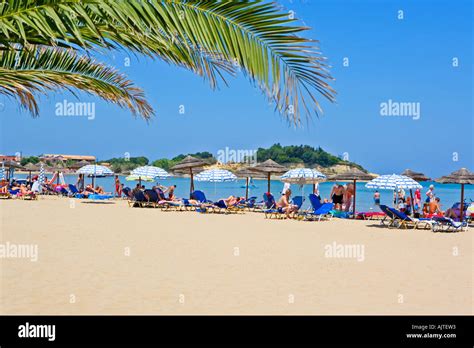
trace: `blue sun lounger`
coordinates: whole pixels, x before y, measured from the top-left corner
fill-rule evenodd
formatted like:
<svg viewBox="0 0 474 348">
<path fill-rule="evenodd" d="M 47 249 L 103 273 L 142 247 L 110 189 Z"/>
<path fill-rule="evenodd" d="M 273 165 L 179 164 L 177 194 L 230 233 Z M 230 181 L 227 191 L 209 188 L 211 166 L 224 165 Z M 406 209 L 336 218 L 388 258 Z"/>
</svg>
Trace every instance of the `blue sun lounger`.
<svg viewBox="0 0 474 348">
<path fill-rule="evenodd" d="M 191 197 L 198 201 L 198 202 L 203 203 L 210 203 L 212 204 L 213 202 L 207 199 L 203 191 L 197 190 L 195 190 L 191 195 Z"/>
<path fill-rule="evenodd" d="M 87 198 L 94 201 L 102 201 L 111 199 L 115 196 L 112 195 L 100 194 L 89 194 Z"/>
<path fill-rule="evenodd" d="M 68 184 L 68 187 L 70 192 L 70 196 L 72 197 L 79 198 L 83 198 L 85 197 L 84 194 L 80 193 L 76 186 L 71 184 Z"/>
<path fill-rule="evenodd" d="M 461 222 L 455 221 L 451 218 L 445 217 L 433 217 L 432 231 L 435 232 L 452 232 L 463 231 L 467 229 L 468 225 L 467 221 L 463 221 Z"/>
<path fill-rule="evenodd" d="M 316 218 L 319 222 L 321 219 L 331 219 L 332 215 L 331 210 L 333 209 L 334 205 L 333 203 L 324 203 L 317 208 L 318 209 L 313 209 L 313 211 L 308 211 L 298 214 L 299 218 L 302 218 L 306 220 L 316 220 Z"/>
<path fill-rule="evenodd" d="M 147 205 L 148 201 L 144 194 L 141 190 L 137 190 L 133 195 L 132 199 L 128 201 L 129 206 L 136 207 L 143 207 Z"/>
<path fill-rule="evenodd" d="M 278 208 L 274 207 L 274 208 L 264 210 L 265 216 L 265 218 L 284 218 L 286 217 L 286 213 L 284 212 L 282 208 Z M 304 199 L 302 196 L 296 196 L 291 200 L 291 204 L 298 206 L 298 210 L 301 209 L 302 205 L 303 205 Z M 293 216 L 294 216 L 299 213 L 295 212 L 294 211 Z M 272 204 L 270 200 L 268 200 L 268 204 Z"/>
<path fill-rule="evenodd" d="M 379 206 L 383 213 L 385 213 L 385 217 L 381 220 L 381 225 L 391 227 L 394 223 L 395 219 L 397 219 L 397 216 L 391 211 L 390 211 L 386 205 L 381 205 Z"/>
<path fill-rule="evenodd" d="M 421 218 L 417 219 L 413 218 L 398 210 L 390 207 L 386 207 L 395 217 L 392 224 L 394 227 L 403 228 L 413 227 L 414 229 L 421 227 L 430 229 L 432 226 L 432 220 L 428 218 Z"/>
</svg>

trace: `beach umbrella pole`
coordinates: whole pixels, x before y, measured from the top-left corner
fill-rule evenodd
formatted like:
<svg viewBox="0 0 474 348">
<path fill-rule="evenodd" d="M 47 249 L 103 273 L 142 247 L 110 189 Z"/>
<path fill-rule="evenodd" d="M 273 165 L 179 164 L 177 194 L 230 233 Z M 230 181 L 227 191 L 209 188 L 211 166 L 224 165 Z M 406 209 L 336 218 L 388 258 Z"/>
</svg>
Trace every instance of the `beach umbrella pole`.
<svg viewBox="0 0 474 348">
<path fill-rule="evenodd" d="M 192 168 L 190 168 L 190 182 L 191 180 L 190 185 L 190 198 L 192 198 L 192 192 L 194 191 L 194 187 L 193 176 Z"/>
<path fill-rule="evenodd" d="M 249 178 L 247 175 L 246 180 L 246 200 L 248 200 L 249 184 Z"/>
<path fill-rule="evenodd" d="M 355 218 L 356 206 L 356 179 L 354 179 L 353 182 L 354 187 L 353 204 L 353 218 Z"/>
<path fill-rule="evenodd" d="M 271 175 L 269 171 L 267 175 L 268 185 L 268 191 L 266 192 L 270 193 L 270 175 Z"/>
<path fill-rule="evenodd" d="M 464 185 L 462 182 L 461 187 L 461 194 L 460 211 L 460 221 L 463 222 L 464 220 L 464 211 L 463 213 L 464 205 Z"/>
<path fill-rule="evenodd" d="M 410 189 L 411 204 L 411 208 L 412 216 L 414 216 L 414 201 L 412 189 Z"/>
</svg>

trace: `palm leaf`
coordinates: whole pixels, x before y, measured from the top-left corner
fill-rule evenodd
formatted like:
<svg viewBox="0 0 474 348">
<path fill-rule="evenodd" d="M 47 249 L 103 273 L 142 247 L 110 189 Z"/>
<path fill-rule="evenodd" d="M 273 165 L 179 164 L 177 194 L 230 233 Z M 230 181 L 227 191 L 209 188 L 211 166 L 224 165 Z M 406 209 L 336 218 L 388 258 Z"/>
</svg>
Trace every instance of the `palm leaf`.
<svg viewBox="0 0 474 348">
<path fill-rule="evenodd" d="M 136 53 L 159 57 L 170 63 L 185 67 L 209 79 L 214 87 L 224 71 L 232 73 L 232 63 L 236 62 L 249 79 L 260 87 L 267 97 L 275 103 L 276 109 L 294 123 L 299 123 L 301 112 L 307 116 L 316 115 L 321 111 L 318 94 L 330 101 L 334 101 L 335 92 L 327 82 L 332 79 L 316 42 L 298 36 L 307 28 L 295 25 L 295 20 L 288 19 L 288 15 L 279 11 L 275 4 L 261 1 L 245 1 L 155 0 L 140 1 L 86 0 L 11 0 L 0 2 L 0 29 L 4 35 L 0 39 L 0 45 L 10 48 L 12 43 L 37 44 L 87 49 L 128 49 Z"/>
<path fill-rule="evenodd" d="M 59 48 L 35 47 L 28 47 L 17 51 L 9 50 L 0 51 L 0 93 L 18 99 L 20 105 L 30 111 L 34 116 L 38 116 L 39 112 L 36 98 L 36 94 L 43 94 L 48 91 L 65 89 L 75 94 L 75 89 L 81 90 L 128 109 L 135 115 L 147 119 L 153 114 L 153 110 L 146 100 L 143 91 L 135 86 L 121 74 L 114 69 L 97 62 L 86 56 L 81 56 L 76 52 Z"/>
</svg>

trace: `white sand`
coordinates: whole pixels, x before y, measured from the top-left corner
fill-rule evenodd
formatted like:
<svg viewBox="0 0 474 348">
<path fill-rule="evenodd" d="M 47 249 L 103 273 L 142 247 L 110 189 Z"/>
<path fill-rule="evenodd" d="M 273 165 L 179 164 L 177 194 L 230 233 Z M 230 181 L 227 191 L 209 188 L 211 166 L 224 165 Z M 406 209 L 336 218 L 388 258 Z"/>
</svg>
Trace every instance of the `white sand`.
<svg viewBox="0 0 474 348">
<path fill-rule="evenodd" d="M 235 215 L 200 214 L 192 212 L 164 212 L 157 209 L 129 208 L 124 200 L 109 204 L 92 204 L 66 198 L 48 197 L 38 201 L 0 200 L 1 243 L 37 244 L 39 249 L 38 260 L 6 258 L 0 259 L 1 274 L 0 313 L 5 314 L 473 314 L 473 245 L 472 230 L 460 233 L 435 233 L 423 230 L 403 230 L 380 228 L 378 222 L 333 219 L 327 222 L 274 221 L 265 219 L 263 214 L 251 213 Z M 364 259 L 325 257 L 325 246 L 334 243 L 364 246 Z M 125 255 L 127 247 L 131 256 Z"/>
</svg>

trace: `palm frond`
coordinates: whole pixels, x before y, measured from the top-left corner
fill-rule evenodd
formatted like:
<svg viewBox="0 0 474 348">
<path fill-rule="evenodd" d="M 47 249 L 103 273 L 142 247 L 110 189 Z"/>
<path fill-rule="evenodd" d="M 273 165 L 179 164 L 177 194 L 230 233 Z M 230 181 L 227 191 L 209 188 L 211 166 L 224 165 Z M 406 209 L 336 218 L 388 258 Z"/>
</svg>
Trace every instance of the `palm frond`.
<svg viewBox="0 0 474 348">
<path fill-rule="evenodd" d="M 263 1 L 239 1 L 229 0 L 215 1 L 193 0 L 132 0 L 128 1 L 106 0 L 13 0 L 0 2 L 0 31 L 0 46 L 9 47 L 12 43 L 45 45 L 87 49 L 127 49 L 139 54 L 159 57 L 170 63 L 185 67 L 209 79 L 214 87 L 223 72 L 235 72 L 232 64 L 236 63 L 252 82 L 259 86 L 268 98 L 274 102 L 276 110 L 298 125 L 302 112 L 308 117 L 319 114 L 321 110 L 318 94 L 331 101 L 335 101 L 335 92 L 328 83 L 331 79 L 325 59 L 321 54 L 315 41 L 298 36 L 308 28 L 296 25 L 296 20 L 288 19 L 288 14 L 280 12 L 274 3 Z"/>
<path fill-rule="evenodd" d="M 134 115 L 149 119 L 153 114 L 153 110 L 146 100 L 143 91 L 114 69 L 97 62 L 89 57 L 80 55 L 76 52 L 60 48 L 34 47 L 26 47 L 16 51 L 10 50 L 0 51 L 0 93 L 18 99 L 20 105 L 28 110 L 35 116 L 39 115 L 38 105 L 36 99 L 36 94 L 43 94 L 49 91 L 65 89 L 75 94 L 76 89 L 95 95 L 107 101 L 118 105 L 123 108 L 128 108 Z"/>
<path fill-rule="evenodd" d="M 125 49 L 154 58 L 158 57 L 168 63 L 184 67 L 209 80 L 211 87 L 215 88 L 220 80 L 226 83 L 223 73 L 235 74 L 234 66 L 211 52 L 207 52 L 193 48 L 185 41 L 177 40 L 171 40 L 161 28 L 152 29 L 155 23 L 148 18 L 143 10 L 150 6 L 141 1 L 67 0 L 14 0 L 10 1 L 0 0 L 0 47 L 9 48 L 18 45 L 40 45 L 76 49 L 80 48 L 88 50 L 100 48 L 109 49 Z"/>
</svg>

